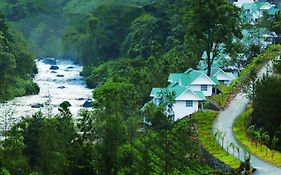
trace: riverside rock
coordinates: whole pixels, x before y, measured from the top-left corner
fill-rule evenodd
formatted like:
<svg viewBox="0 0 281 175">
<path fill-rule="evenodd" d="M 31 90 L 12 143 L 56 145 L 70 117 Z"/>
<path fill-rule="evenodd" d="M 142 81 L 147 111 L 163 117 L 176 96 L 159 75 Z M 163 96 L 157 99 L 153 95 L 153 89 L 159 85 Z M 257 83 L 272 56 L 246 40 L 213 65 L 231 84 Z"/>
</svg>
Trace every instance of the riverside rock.
<svg viewBox="0 0 281 175">
<path fill-rule="evenodd" d="M 60 68 L 58 66 L 54 65 L 53 64 L 50 68 L 50 70 L 58 70 Z"/>
</svg>

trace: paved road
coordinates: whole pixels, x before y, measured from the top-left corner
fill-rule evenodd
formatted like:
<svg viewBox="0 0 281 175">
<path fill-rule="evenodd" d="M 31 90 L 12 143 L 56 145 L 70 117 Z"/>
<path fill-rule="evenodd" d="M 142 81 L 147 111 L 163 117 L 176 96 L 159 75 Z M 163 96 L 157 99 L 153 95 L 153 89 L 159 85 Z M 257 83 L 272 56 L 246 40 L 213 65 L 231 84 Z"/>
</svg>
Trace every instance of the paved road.
<svg viewBox="0 0 281 175">
<path fill-rule="evenodd" d="M 230 103 L 228 107 L 225 110 L 221 112 L 216 120 L 213 125 L 213 130 L 214 134 L 217 129 L 222 132 L 226 134 L 225 136 L 224 145 L 229 145 L 230 143 L 234 143 L 235 145 L 239 147 L 240 153 L 239 157 L 237 151 L 234 152 L 234 156 L 240 159 L 240 160 L 244 160 L 244 155 L 243 151 L 244 149 L 236 140 L 233 133 L 232 128 L 233 124 L 235 120 L 244 109 L 246 105 L 249 101 L 246 97 L 245 94 L 238 94 Z M 260 159 L 253 155 L 251 155 L 251 165 L 257 169 L 255 175 L 281 175 L 281 167 L 277 167 Z M 258 74 L 258 77 L 260 77 L 265 73 L 267 69 L 266 68 L 272 64 L 270 62 L 268 65 L 264 66 Z M 233 152 L 232 148 L 229 148 L 229 152 L 232 154 Z M 224 146 L 224 149 L 226 149 L 226 146 Z"/>
</svg>

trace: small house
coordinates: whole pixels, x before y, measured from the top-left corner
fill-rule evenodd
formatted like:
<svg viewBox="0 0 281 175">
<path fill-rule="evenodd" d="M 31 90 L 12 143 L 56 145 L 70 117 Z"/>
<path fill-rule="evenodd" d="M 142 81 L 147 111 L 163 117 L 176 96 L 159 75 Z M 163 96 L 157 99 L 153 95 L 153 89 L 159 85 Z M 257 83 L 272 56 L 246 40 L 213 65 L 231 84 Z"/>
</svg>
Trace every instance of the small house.
<svg viewBox="0 0 281 175">
<path fill-rule="evenodd" d="M 172 107 L 174 114 L 174 120 L 176 120 L 180 119 L 197 111 L 202 108 L 203 102 L 206 99 L 203 92 L 199 91 L 193 91 L 186 87 L 182 86 L 181 86 L 177 83 L 172 83 L 166 88 L 153 88 L 151 92 L 150 96 L 153 97 L 152 102 L 157 105 L 159 105 L 161 101 L 161 94 L 167 90 L 175 95 L 175 101 Z"/>
<path fill-rule="evenodd" d="M 169 76 L 168 82 L 173 83 L 177 83 L 181 86 L 188 88 L 193 91 L 202 91 L 205 96 L 211 96 L 213 91 L 213 86 L 217 84 L 216 83 L 202 71 L 195 70 L 191 69 L 188 69 L 186 72 L 182 73 L 171 73 Z"/>
</svg>

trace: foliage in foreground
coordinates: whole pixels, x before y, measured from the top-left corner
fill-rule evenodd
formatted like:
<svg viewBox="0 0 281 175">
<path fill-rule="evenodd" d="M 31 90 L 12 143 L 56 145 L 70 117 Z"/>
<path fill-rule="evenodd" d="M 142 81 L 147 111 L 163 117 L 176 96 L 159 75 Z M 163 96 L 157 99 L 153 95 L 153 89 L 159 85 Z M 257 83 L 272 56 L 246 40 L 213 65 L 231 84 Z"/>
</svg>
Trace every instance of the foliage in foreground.
<svg viewBox="0 0 281 175">
<path fill-rule="evenodd" d="M 193 140 L 194 130 L 190 121 L 186 119 L 173 123 L 163 119 L 167 118 L 162 109 L 155 107 L 150 112 L 155 117 L 153 126 L 142 127 L 142 116 L 136 111 L 139 111 L 136 106 L 136 92 L 131 84 L 119 83 L 108 83 L 94 91 L 95 107 L 95 111 L 82 111 L 77 122 L 74 121 L 68 109 L 67 102 L 62 103 L 59 108 L 60 114 L 47 117 L 40 113 L 25 118 L 4 134 L 5 140 L 1 141 L 0 154 L 0 166 L 5 168 L 12 174 L 40 174 L 44 175 L 55 174 L 80 174 L 106 174 L 110 175 L 123 174 L 133 174 L 137 175 L 150 174 L 203 174 L 223 174 L 223 172 L 218 171 L 204 165 L 197 143 Z"/>
<path fill-rule="evenodd" d="M 280 107 L 281 101 L 281 79 L 278 77 L 273 77 L 264 77 L 256 83 L 255 88 L 255 90 L 253 102 L 253 111 L 252 116 L 250 119 L 250 123 L 256 127 L 268 132 L 269 136 L 272 141 L 274 136 L 278 138 L 279 140 L 277 144 L 277 148 L 273 148 L 280 150 L 281 144 L 281 134 L 280 130 L 281 126 L 281 120 L 279 116 L 280 116 L 281 111 Z"/>
<path fill-rule="evenodd" d="M 235 136 L 239 143 L 240 143 L 248 150 L 253 154 L 261 158 L 278 166 L 281 166 L 281 154 L 272 148 L 274 147 L 272 147 L 274 143 L 273 139 L 268 140 L 266 144 L 265 140 L 261 137 L 262 138 L 258 138 L 263 135 L 265 136 L 259 129 L 255 129 L 254 125 L 250 126 L 249 125 L 249 119 L 252 113 L 253 108 L 249 107 L 250 108 L 246 108 L 244 112 L 238 117 L 234 124 L 233 129 Z"/>
</svg>

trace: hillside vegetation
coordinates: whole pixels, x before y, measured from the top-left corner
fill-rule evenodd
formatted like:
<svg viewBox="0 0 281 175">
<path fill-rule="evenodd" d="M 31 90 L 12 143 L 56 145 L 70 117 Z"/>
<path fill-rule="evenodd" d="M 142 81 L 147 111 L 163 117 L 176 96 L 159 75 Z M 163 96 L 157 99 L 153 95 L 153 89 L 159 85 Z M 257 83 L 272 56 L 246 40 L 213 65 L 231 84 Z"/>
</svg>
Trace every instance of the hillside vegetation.
<svg viewBox="0 0 281 175">
<path fill-rule="evenodd" d="M 0 101 L 2 102 L 13 98 L 14 97 L 18 96 L 34 94 L 39 92 L 38 86 L 34 83 L 32 81 L 33 76 L 36 71 L 36 66 L 34 60 L 34 56 L 27 50 L 26 45 L 21 35 L 8 25 L 3 15 L 4 14 L 0 14 L 0 82 L 1 80 L 0 87 Z"/>
</svg>

